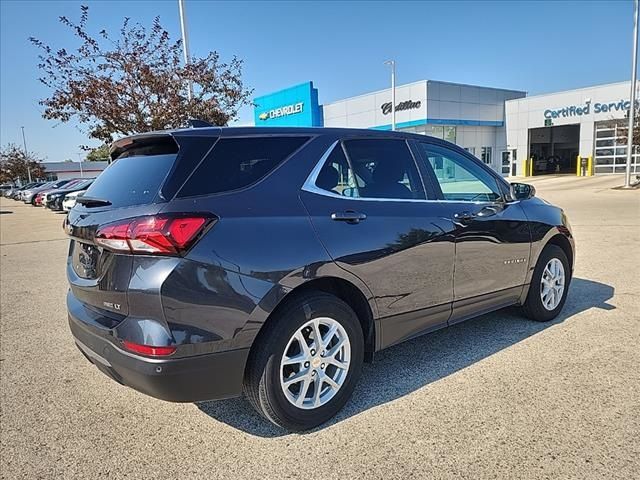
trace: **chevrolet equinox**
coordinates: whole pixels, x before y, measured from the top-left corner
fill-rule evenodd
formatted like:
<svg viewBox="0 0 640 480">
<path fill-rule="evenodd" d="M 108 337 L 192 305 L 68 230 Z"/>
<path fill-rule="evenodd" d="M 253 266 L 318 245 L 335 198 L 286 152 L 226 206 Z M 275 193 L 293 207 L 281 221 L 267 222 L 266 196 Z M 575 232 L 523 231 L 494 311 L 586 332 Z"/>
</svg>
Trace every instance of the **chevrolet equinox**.
<svg viewBox="0 0 640 480">
<path fill-rule="evenodd" d="M 78 347 L 97 368 L 116 381 L 164 401 L 189 402 L 245 396 L 266 419 L 289 430 L 306 430 L 329 420 L 347 402 L 357 382 L 363 362 L 372 360 L 375 352 L 411 338 L 503 307 L 518 305 L 529 319 L 546 322 L 556 317 L 564 306 L 573 269 L 574 241 L 564 211 L 536 197 L 532 185 L 510 183 L 460 147 L 439 139 L 408 133 L 326 128 L 230 128 L 204 127 L 149 133 L 120 139 L 111 146 L 112 163 L 79 199 L 63 225 L 71 240 L 66 268 L 70 287 L 67 298 L 70 328 Z"/>
</svg>

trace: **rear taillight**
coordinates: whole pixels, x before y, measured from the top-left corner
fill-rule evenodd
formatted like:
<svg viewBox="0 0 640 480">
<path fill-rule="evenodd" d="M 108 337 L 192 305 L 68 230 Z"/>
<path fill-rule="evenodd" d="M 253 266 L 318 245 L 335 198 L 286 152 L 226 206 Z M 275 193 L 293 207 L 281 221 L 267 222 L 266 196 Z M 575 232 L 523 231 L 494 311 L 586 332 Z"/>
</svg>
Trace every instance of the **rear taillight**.
<svg viewBox="0 0 640 480">
<path fill-rule="evenodd" d="M 168 356 L 172 354 L 176 351 L 176 347 L 170 346 L 152 346 L 140 344 L 124 340 L 122 345 L 128 350 L 132 352 L 144 355 L 151 356 Z"/>
<path fill-rule="evenodd" d="M 212 223 L 213 219 L 205 215 L 177 215 L 167 215 L 147 216 L 130 219 L 101 226 L 96 232 L 95 241 L 98 245 L 115 252 L 171 255 L 180 254 L 189 248 L 197 239 L 208 225 Z"/>
</svg>

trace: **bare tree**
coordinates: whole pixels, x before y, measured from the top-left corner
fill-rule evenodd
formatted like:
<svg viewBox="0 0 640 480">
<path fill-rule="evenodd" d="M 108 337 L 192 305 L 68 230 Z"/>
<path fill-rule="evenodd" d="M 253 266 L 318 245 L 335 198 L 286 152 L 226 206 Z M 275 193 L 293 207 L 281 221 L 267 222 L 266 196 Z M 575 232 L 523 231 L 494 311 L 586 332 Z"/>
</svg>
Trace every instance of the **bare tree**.
<svg viewBox="0 0 640 480">
<path fill-rule="evenodd" d="M 245 87 L 241 78 L 243 62 L 234 56 L 229 63 L 222 63 L 216 50 L 201 58 L 192 58 L 188 66 L 181 63 L 181 40 L 173 41 L 160 23 L 159 17 L 154 18 L 150 30 L 126 17 L 117 36 L 112 36 L 102 29 L 97 36 L 92 36 L 87 27 L 89 10 L 87 6 L 82 6 L 79 22 L 74 22 L 63 16 L 58 20 L 71 30 L 79 41 L 79 46 L 73 49 L 63 48 L 56 49 L 31 36 L 30 41 L 41 50 L 39 66 L 42 73 L 39 80 L 52 90 L 50 96 L 39 102 L 45 107 L 43 118 L 67 122 L 74 119 L 87 126 L 90 137 L 109 143 L 117 136 L 168 128 L 185 127 L 189 118 L 205 120 L 215 125 L 224 125 L 237 118 L 239 108 L 250 103 L 252 91 Z M 187 83 L 190 79 L 194 84 L 194 96 L 190 101 L 187 96 Z"/>
</svg>

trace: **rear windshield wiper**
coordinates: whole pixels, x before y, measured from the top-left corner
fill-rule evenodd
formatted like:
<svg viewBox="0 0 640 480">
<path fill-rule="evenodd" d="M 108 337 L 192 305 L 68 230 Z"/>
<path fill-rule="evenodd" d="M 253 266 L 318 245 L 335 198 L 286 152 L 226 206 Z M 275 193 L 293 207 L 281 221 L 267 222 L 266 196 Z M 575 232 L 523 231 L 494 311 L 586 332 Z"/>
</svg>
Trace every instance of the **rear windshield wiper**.
<svg viewBox="0 0 640 480">
<path fill-rule="evenodd" d="M 92 197 L 82 196 L 77 196 L 76 202 L 89 207 L 108 206 L 113 204 L 110 201 L 102 199 Z"/>
</svg>

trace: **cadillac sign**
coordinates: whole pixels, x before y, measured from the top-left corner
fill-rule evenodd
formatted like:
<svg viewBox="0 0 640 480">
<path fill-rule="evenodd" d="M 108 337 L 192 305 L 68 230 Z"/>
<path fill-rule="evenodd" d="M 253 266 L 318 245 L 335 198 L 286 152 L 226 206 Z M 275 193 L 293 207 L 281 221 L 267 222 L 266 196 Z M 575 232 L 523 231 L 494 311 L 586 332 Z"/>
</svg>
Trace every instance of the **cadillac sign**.
<svg viewBox="0 0 640 480">
<path fill-rule="evenodd" d="M 421 107 L 421 101 L 415 101 L 409 100 L 401 102 L 396 105 L 395 110 L 397 112 L 405 110 L 418 109 Z M 392 110 L 392 103 L 388 102 L 381 105 L 382 115 L 388 115 Z"/>
<path fill-rule="evenodd" d="M 288 105 L 260 113 L 258 117 L 261 120 L 265 120 L 278 118 L 296 114 L 303 112 L 304 101 L 292 104 Z"/>
</svg>

